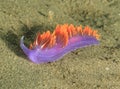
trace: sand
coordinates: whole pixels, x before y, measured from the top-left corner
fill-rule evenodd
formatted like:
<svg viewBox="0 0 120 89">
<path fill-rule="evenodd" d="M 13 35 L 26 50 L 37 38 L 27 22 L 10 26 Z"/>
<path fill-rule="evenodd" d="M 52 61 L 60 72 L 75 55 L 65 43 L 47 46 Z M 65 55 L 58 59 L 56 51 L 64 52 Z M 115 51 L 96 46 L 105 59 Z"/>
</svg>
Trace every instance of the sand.
<svg viewBox="0 0 120 89">
<path fill-rule="evenodd" d="M 120 89 L 120 25 L 120 9 L 119 11 L 120 4 L 120 0 L 0 0 L 0 89 Z M 63 24 L 65 23 L 77 25 L 83 25 L 83 27 L 87 25 L 94 29 L 98 30 L 98 31 L 101 36 L 99 45 L 93 46 L 88 47 L 75 50 L 66 55 L 61 59 L 57 61 L 52 63 L 42 64 L 35 64 L 29 61 L 20 48 L 19 43 L 21 36 L 25 35 L 25 44 L 28 46 L 33 40 L 35 36 L 38 31 L 42 33 L 48 30 L 53 31 L 57 24 Z"/>
</svg>

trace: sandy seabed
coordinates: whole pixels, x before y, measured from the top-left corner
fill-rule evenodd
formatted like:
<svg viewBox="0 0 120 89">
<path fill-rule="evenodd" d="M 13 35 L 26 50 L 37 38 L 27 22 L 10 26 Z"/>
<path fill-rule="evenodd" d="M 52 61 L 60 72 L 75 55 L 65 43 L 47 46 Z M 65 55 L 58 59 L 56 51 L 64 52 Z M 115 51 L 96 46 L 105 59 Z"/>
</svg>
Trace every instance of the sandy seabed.
<svg viewBox="0 0 120 89">
<path fill-rule="evenodd" d="M 120 89 L 120 25 L 120 9 L 119 11 L 120 4 L 120 0 L 43 0 L 2 0 L 0 2 L 0 88 L 3 89 Z M 48 30 L 53 31 L 57 24 L 64 24 L 64 23 L 87 26 L 87 25 L 93 28 L 98 30 L 98 31 L 101 36 L 100 40 L 100 44 L 96 46 L 92 46 L 75 50 L 68 54 L 63 57 L 62 59 L 52 63 L 42 64 L 35 64 L 27 60 L 27 58 L 24 54 L 20 48 L 19 43 L 21 36 L 24 35 L 25 37 L 25 42 L 27 46 L 32 42 L 35 36 L 38 31 L 42 33 Z"/>
</svg>

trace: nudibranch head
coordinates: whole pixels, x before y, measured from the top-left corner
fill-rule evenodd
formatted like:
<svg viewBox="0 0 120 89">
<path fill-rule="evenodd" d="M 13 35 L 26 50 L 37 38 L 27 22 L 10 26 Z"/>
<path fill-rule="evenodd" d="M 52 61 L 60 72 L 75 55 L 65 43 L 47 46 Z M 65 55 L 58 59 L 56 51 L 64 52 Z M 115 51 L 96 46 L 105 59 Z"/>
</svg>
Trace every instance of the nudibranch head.
<svg viewBox="0 0 120 89">
<path fill-rule="evenodd" d="M 20 46 L 24 52 L 28 57 L 31 61 L 38 64 L 39 63 L 44 63 L 51 62 L 55 61 L 59 59 L 69 52 L 78 48 L 85 47 L 90 45 L 94 45 L 99 43 L 99 39 L 100 35 L 98 35 L 97 31 L 93 30 L 88 26 L 84 27 L 84 29 L 83 30 L 82 26 L 75 26 L 71 24 L 70 25 L 66 24 L 62 25 L 57 25 L 54 31 L 52 32 L 54 33 L 50 33 L 50 31 L 44 32 L 43 34 L 37 33 L 37 35 L 34 42 L 31 44 L 30 45 L 29 49 L 24 45 L 23 40 L 24 37 L 22 37 L 20 42 Z"/>
</svg>

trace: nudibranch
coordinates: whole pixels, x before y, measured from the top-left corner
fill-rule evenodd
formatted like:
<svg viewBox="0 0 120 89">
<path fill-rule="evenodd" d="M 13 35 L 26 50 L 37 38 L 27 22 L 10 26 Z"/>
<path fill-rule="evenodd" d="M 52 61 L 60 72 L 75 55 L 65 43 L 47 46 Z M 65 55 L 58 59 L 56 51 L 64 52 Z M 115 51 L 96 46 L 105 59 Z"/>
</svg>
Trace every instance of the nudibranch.
<svg viewBox="0 0 120 89">
<path fill-rule="evenodd" d="M 64 56 L 65 54 L 69 53 L 69 52 L 82 47 L 86 47 L 86 46 L 99 44 L 99 39 L 100 35 L 98 34 L 96 30 L 92 30 L 89 26 L 85 26 L 83 29 L 81 25 L 79 26 L 75 26 L 71 24 L 70 25 L 66 24 L 62 24 L 64 25 L 57 25 L 55 29 L 52 34 L 50 31 L 47 31 L 42 34 L 38 33 L 37 34 L 37 35 L 34 42 L 32 44 L 31 43 L 29 48 L 28 48 L 25 46 L 23 41 L 24 37 L 25 36 L 22 36 L 20 42 L 20 46 L 24 53 L 28 56 L 29 60 L 37 64 L 42 63 L 52 62 L 57 60 Z"/>
</svg>

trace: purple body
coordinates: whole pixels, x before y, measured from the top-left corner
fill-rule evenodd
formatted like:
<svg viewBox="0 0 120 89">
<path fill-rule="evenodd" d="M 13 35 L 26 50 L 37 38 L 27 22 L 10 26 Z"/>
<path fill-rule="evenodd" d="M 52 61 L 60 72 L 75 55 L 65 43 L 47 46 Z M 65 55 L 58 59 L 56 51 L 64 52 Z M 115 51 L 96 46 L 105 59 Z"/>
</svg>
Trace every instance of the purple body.
<svg viewBox="0 0 120 89">
<path fill-rule="evenodd" d="M 23 42 L 23 38 L 25 37 L 22 37 L 20 42 L 20 46 L 26 55 L 28 56 L 29 60 L 30 60 L 35 63 L 37 64 L 42 63 L 52 62 L 57 60 L 64 56 L 65 54 L 69 53 L 69 52 L 79 48 L 84 47 L 91 45 L 95 45 L 99 43 L 99 41 L 95 38 L 91 36 L 75 36 L 71 38 L 70 38 L 68 43 L 67 46 L 63 47 L 62 47 L 60 43 L 58 43 L 54 46 L 51 48 L 49 48 L 41 49 L 40 46 L 38 46 L 32 50 L 27 48 L 24 44 Z"/>
</svg>

